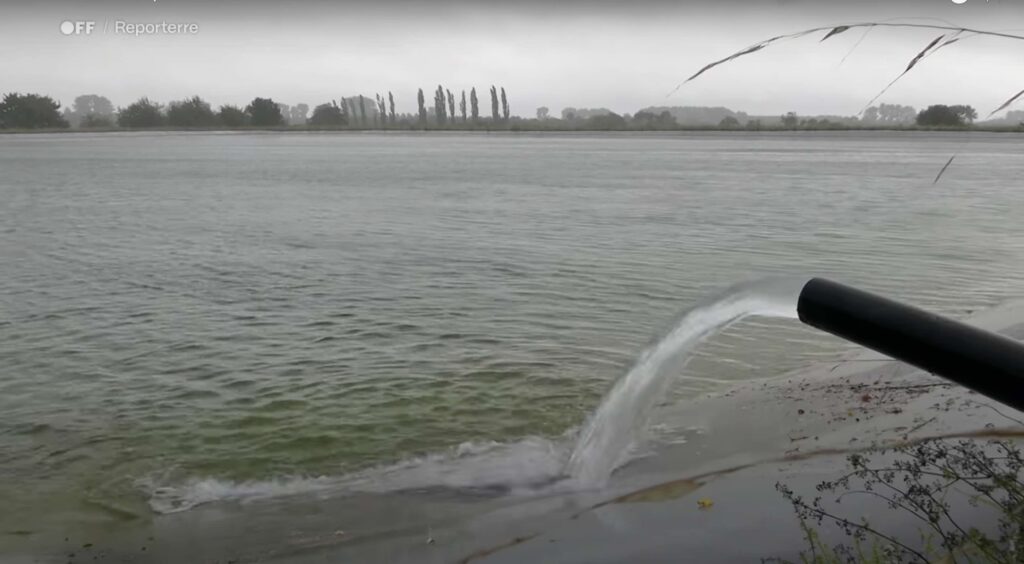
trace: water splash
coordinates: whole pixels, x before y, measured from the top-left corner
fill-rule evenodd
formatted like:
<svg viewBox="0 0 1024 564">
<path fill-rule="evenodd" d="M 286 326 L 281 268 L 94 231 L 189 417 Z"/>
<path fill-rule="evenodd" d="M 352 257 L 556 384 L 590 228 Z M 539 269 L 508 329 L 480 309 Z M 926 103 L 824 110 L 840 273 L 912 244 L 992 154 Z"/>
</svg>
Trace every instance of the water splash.
<svg viewBox="0 0 1024 564">
<path fill-rule="evenodd" d="M 798 296 L 808 278 L 772 278 L 734 285 L 719 295 L 702 301 L 683 314 L 672 330 L 654 345 L 643 352 L 628 373 L 618 381 L 591 418 L 581 434 L 566 468 L 568 475 L 578 483 L 585 486 L 601 485 L 624 459 L 636 435 L 645 425 L 655 403 L 666 391 L 675 375 L 685 366 L 689 351 L 698 343 L 713 333 L 745 317 L 760 316 L 795 318 Z"/>
<path fill-rule="evenodd" d="M 180 480 L 164 473 L 142 479 L 135 484 L 150 495 L 149 505 L 157 514 L 184 511 L 203 504 L 222 501 L 246 501 L 297 495 L 331 496 L 344 492 L 380 493 L 442 488 L 474 495 L 536 494 L 599 485 L 626 459 L 636 434 L 644 427 L 651 409 L 685 364 L 690 350 L 707 336 L 746 316 L 796 317 L 796 300 L 807 278 L 763 280 L 736 285 L 721 294 L 699 303 L 683 315 L 668 334 L 641 354 L 633 368 L 618 381 L 579 435 L 572 451 L 573 428 L 557 439 L 527 437 L 509 444 L 490 441 L 464 443 L 451 449 L 341 476 L 294 476 L 268 480 L 240 482 L 210 478 Z"/>
<path fill-rule="evenodd" d="M 408 491 L 446 490 L 453 494 L 482 495 L 531 495 L 542 492 L 551 492 L 562 486 L 560 482 L 576 430 L 571 428 L 561 438 L 553 439 L 529 436 L 514 442 L 478 441 L 465 442 L 449 449 L 339 476 L 283 476 L 268 480 L 238 481 L 215 478 L 184 478 L 177 476 L 172 468 L 138 479 L 134 485 L 149 496 L 149 505 L 154 512 L 162 514 L 185 511 L 204 504 L 226 501 L 242 503 L 289 496 L 314 496 L 324 498 L 347 493 L 390 493 Z"/>
</svg>

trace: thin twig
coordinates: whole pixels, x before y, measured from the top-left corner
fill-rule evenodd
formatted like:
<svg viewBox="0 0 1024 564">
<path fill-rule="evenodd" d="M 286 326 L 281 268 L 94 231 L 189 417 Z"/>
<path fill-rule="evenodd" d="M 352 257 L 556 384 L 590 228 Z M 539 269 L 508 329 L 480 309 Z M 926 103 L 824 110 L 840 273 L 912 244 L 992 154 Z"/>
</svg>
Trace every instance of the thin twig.
<svg viewBox="0 0 1024 564">
<path fill-rule="evenodd" d="M 928 424 L 936 420 L 936 417 L 932 417 L 926 420 L 907 431 L 903 436 L 905 438 L 910 434 L 922 428 Z"/>
<path fill-rule="evenodd" d="M 974 401 L 976 405 L 987 407 L 999 415 L 1024 427 L 1024 421 L 1011 417 L 1003 413 L 998 409 L 991 404 Z"/>
</svg>

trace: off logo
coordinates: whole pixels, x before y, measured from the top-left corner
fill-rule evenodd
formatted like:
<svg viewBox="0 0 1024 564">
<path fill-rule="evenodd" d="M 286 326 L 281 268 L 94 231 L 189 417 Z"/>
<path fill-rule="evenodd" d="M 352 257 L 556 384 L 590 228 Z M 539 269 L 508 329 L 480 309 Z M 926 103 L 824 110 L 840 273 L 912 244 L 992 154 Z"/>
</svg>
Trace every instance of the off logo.
<svg viewBox="0 0 1024 564">
<path fill-rule="evenodd" d="M 60 32 L 64 35 L 90 35 L 95 28 L 95 21 L 63 21 L 60 25 Z"/>
</svg>

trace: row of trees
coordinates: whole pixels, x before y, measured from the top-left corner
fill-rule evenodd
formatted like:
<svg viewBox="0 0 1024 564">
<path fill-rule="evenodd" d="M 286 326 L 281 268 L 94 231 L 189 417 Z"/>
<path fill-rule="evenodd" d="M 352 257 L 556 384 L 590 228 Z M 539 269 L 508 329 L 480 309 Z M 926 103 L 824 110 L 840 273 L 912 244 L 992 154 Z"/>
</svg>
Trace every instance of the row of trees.
<svg viewBox="0 0 1024 564">
<path fill-rule="evenodd" d="M 780 122 L 783 129 L 794 130 L 809 130 L 840 129 L 849 128 L 849 125 L 838 121 L 832 121 L 826 118 L 821 119 L 813 118 L 801 118 L 794 112 L 789 112 L 780 116 Z M 759 130 L 765 128 L 760 120 L 751 120 L 747 122 L 746 129 L 755 130 Z"/>
<path fill-rule="evenodd" d="M 561 125 L 571 125 L 573 129 L 592 130 L 665 130 L 677 130 L 681 128 L 675 116 L 668 111 L 657 112 L 641 111 L 631 115 L 627 114 L 621 115 L 612 112 L 591 114 L 585 119 L 581 119 L 572 114 L 566 116 L 561 120 L 546 120 L 547 122 L 556 121 Z M 716 125 L 702 126 L 708 129 L 735 130 L 749 130 L 753 131 L 779 129 L 779 125 L 787 129 L 840 129 L 849 128 L 847 125 L 825 119 L 800 119 L 795 113 L 791 112 L 780 117 L 780 122 L 765 124 L 759 119 L 750 119 L 744 123 L 733 116 L 726 116 Z M 538 120 L 542 123 L 546 122 L 540 117 L 543 112 L 538 111 Z"/>
<path fill-rule="evenodd" d="M 883 103 L 877 106 L 871 106 L 864 111 L 861 118 L 861 122 L 868 124 L 878 124 L 883 125 L 896 124 L 909 124 L 915 121 L 917 114 L 916 110 L 911 106 L 907 106 L 896 104 L 887 104 Z"/>
<path fill-rule="evenodd" d="M 132 129 L 167 127 L 197 128 L 274 127 L 293 125 L 330 128 L 345 127 L 380 128 L 388 127 L 441 126 L 458 123 L 460 115 L 462 124 L 479 124 L 489 121 L 480 117 L 479 102 L 475 88 L 471 89 L 468 100 L 465 89 L 461 92 L 457 114 L 455 94 L 439 85 L 435 95 L 434 106 L 429 111 L 425 106 L 422 88 L 418 93 L 418 111 L 416 115 L 396 113 L 394 93 L 378 94 L 372 99 L 363 95 L 344 97 L 316 106 L 309 116 L 309 105 L 299 104 L 293 106 L 277 103 L 270 98 L 255 98 L 244 108 L 232 105 L 224 105 L 215 110 L 210 104 L 197 96 L 169 103 L 166 107 L 145 97 L 115 111 L 113 104 L 105 97 L 90 94 L 77 97 L 72 106 L 61 111 L 61 105 L 50 97 L 33 94 L 7 94 L 0 105 L 0 128 L 106 128 L 119 127 Z M 492 112 L 489 122 L 507 124 L 512 120 L 506 89 L 490 86 Z"/>
<path fill-rule="evenodd" d="M 890 104 L 882 104 L 865 109 L 861 116 L 827 116 L 811 118 L 802 118 L 792 111 L 777 118 L 753 117 L 744 112 L 736 112 L 724 107 L 688 106 L 652 106 L 639 111 L 659 115 L 666 110 L 683 126 L 701 126 L 734 129 L 747 127 L 756 129 L 765 125 L 772 127 L 780 126 L 792 129 L 805 128 L 829 128 L 875 126 L 894 126 L 914 124 L 917 113 L 914 107 Z M 567 107 L 561 111 L 562 120 L 576 122 L 585 121 L 594 116 L 612 114 L 612 110 L 605 108 L 581 108 Z M 549 108 L 538 108 L 538 119 L 547 119 Z M 629 120 L 629 114 L 624 114 L 625 119 Z"/>
<path fill-rule="evenodd" d="M 894 125 L 899 126 L 913 124 L 924 127 L 962 127 L 971 125 L 978 115 L 975 109 L 968 105 L 933 105 L 919 112 L 910 106 L 880 104 L 878 107 L 870 107 L 865 111 L 860 123 L 867 125 Z M 822 119 L 801 119 L 794 111 L 780 116 L 780 123 L 784 129 L 832 129 L 847 128 L 848 124 Z M 728 117 L 719 122 L 719 127 L 725 129 L 739 129 L 741 124 L 734 118 Z M 760 120 L 751 120 L 746 125 L 746 129 L 762 129 Z"/>
<path fill-rule="evenodd" d="M 864 112 L 861 122 L 869 124 L 907 124 L 914 123 L 920 126 L 963 126 L 972 124 L 978 116 L 977 111 L 969 105 L 933 105 L 919 112 L 910 106 L 882 104 L 870 107 Z M 1012 119 L 1012 115 L 1007 114 L 1007 119 Z"/>
<path fill-rule="evenodd" d="M 136 129 L 145 128 L 155 128 L 167 126 L 189 128 L 238 127 L 248 126 L 263 127 L 273 127 L 285 125 L 285 117 L 281 107 L 270 98 L 255 98 L 244 109 L 237 106 L 229 105 L 222 106 L 215 112 L 209 104 L 197 96 L 172 103 L 165 110 L 163 106 L 144 97 L 117 112 L 116 122 L 119 127 Z"/>
<path fill-rule="evenodd" d="M 244 108 L 232 105 L 223 105 L 216 111 L 206 102 L 197 96 L 169 104 L 165 111 L 162 106 L 144 98 L 117 112 L 117 125 L 126 128 L 152 128 L 165 126 L 190 128 L 237 127 L 280 127 L 288 125 L 307 125 L 315 127 L 376 126 L 384 126 L 387 122 L 388 111 L 386 99 L 378 94 L 375 101 L 370 101 L 366 96 L 351 97 L 318 105 L 309 117 L 309 107 L 305 103 L 293 106 L 277 103 L 271 98 L 255 98 Z M 394 97 L 389 92 L 391 124 L 395 121 Z"/>
<path fill-rule="evenodd" d="M 458 104 L 458 113 L 456 113 L 456 99 L 451 90 L 439 85 L 434 92 L 433 114 L 436 124 L 457 123 L 460 117 L 462 123 L 480 123 L 479 101 L 475 87 L 470 90 L 468 107 L 466 91 L 462 89 Z M 506 123 L 510 121 L 510 108 L 506 92 L 504 87 L 500 88 L 500 108 L 498 89 L 492 85 L 490 89 L 491 105 L 491 121 L 495 123 Z M 417 94 L 418 114 L 418 119 L 421 125 L 425 125 L 428 121 L 428 110 L 425 104 L 425 98 L 423 90 L 419 89 Z"/>
<path fill-rule="evenodd" d="M 6 94 L 0 102 L 0 128 L 103 128 L 118 127 L 134 129 L 167 127 L 202 128 L 279 127 L 289 125 L 301 125 L 317 128 L 387 128 L 500 126 L 504 128 L 614 130 L 671 130 L 681 128 L 673 112 L 651 108 L 636 113 L 620 115 L 604 108 L 592 109 L 565 108 L 560 119 L 551 118 L 548 107 L 537 108 L 536 121 L 511 116 L 506 89 L 490 86 L 491 118 L 481 117 L 476 88 L 458 95 L 440 85 L 434 92 L 433 107 L 427 108 L 423 89 L 417 91 L 417 114 L 396 113 L 394 93 L 378 94 L 372 99 L 362 95 L 339 99 L 315 106 L 310 116 L 307 104 L 291 106 L 266 98 L 256 98 L 244 107 L 224 105 L 215 110 L 198 96 L 170 103 L 165 107 L 144 97 L 124 108 L 115 109 L 108 99 L 95 95 L 78 96 L 71 107 L 61 110 L 61 105 L 49 97 L 36 94 Z M 835 121 L 814 118 L 802 119 L 792 111 L 764 124 L 758 119 L 747 119 L 744 124 L 736 116 L 747 118 L 745 114 L 726 115 L 717 125 L 718 129 L 836 129 L 865 124 L 900 125 L 914 123 L 923 127 L 962 127 L 972 124 L 978 113 L 968 105 L 934 105 L 915 113 L 913 107 L 883 104 L 865 111 L 863 119 L 852 124 L 842 117 Z M 907 122 L 907 115 L 914 115 L 913 122 Z"/>
</svg>

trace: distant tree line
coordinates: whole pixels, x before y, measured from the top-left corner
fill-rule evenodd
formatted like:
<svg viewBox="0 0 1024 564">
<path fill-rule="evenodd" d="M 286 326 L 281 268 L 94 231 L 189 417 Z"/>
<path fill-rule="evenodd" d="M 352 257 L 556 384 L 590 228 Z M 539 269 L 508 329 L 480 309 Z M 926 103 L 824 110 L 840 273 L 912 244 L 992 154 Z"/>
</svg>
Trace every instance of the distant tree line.
<svg viewBox="0 0 1024 564">
<path fill-rule="evenodd" d="M 189 129 L 274 128 L 298 127 L 314 129 L 450 129 L 566 130 L 630 130 L 649 131 L 703 128 L 727 130 L 807 130 L 890 127 L 970 127 L 977 118 L 977 111 L 966 105 L 933 105 L 919 112 L 909 106 L 882 104 L 867 108 L 860 118 L 837 116 L 803 118 L 792 111 L 780 116 L 752 116 L 722 108 L 678 107 L 649 107 L 632 114 L 618 114 L 606 108 L 564 108 L 557 119 L 547 107 L 536 108 L 536 118 L 513 117 L 506 88 L 493 85 L 489 87 L 490 116 L 481 115 L 480 100 L 475 87 L 457 93 L 439 84 L 433 91 L 433 101 L 428 105 L 423 89 L 417 90 L 417 113 L 398 113 L 393 92 L 342 97 L 311 107 L 303 103 L 292 106 L 259 96 L 243 107 L 228 104 L 215 108 L 198 96 L 171 102 L 165 106 L 144 97 L 122 108 L 115 108 L 108 98 L 94 94 L 77 96 L 70 107 L 62 108 L 60 103 L 44 95 L 9 93 L 0 100 L 0 129 L 111 129 L 183 128 Z M 1020 123 L 1024 128 L 1024 112 L 1009 112 L 1006 119 L 1011 126 Z"/>
<path fill-rule="evenodd" d="M 457 94 L 439 85 L 434 95 L 434 104 L 428 110 L 421 88 L 417 95 L 418 114 L 403 114 L 396 112 L 394 93 L 376 93 L 373 98 L 362 95 L 343 97 L 320 104 L 312 109 L 306 104 L 289 105 L 278 103 L 270 98 L 254 98 L 247 106 L 223 105 L 216 109 L 198 96 L 171 102 L 165 106 L 144 96 L 125 107 L 115 109 L 108 98 L 92 94 L 77 97 L 72 106 L 61 111 L 61 105 L 50 97 L 33 94 L 7 94 L 0 105 L 0 128 L 33 129 L 60 129 L 72 127 L 86 129 L 124 128 L 129 129 L 164 128 L 274 128 L 292 126 L 315 128 L 350 128 L 373 129 L 394 128 L 507 127 L 514 121 L 505 87 L 490 87 L 492 111 L 490 119 L 481 116 L 476 88 Z"/>
<path fill-rule="evenodd" d="M 603 129 L 652 130 L 695 129 L 703 128 L 721 130 L 829 130 L 859 128 L 893 128 L 942 125 L 951 126 L 969 126 L 977 114 L 968 106 L 949 106 L 963 119 L 937 118 L 931 117 L 934 110 L 927 112 L 923 121 L 918 119 L 919 114 L 913 107 L 893 104 L 881 104 L 866 109 L 861 117 L 849 116 L 803 117 L 794 112 L 788 112 L 777 117 L 771 116 L 752 117 L 742 112 L 736 112 L 720 107 L 651 107 L 643 109 L 632 116 L 628 114 L 619 115 L 606 108 L 582 108 L 566 107 L 561 112 L 561 120 L 553 120 L 577 129 Z M 537 109 L 537 120 L 542 121 L 551 120 L 549 108 L 543 107 Z M 1013 119 L 1012 111 L 1006 118 Z"/>
<path fill-rule="evenodd" d="M 915 121 L 917 113 L 913 107 L 894 104 L 887 104 L 883 103 L 877 106 L 871 106 L 864 111 L 862 116 L 861 121 L 868 124 L 909 124 Z"/>
</svg>

